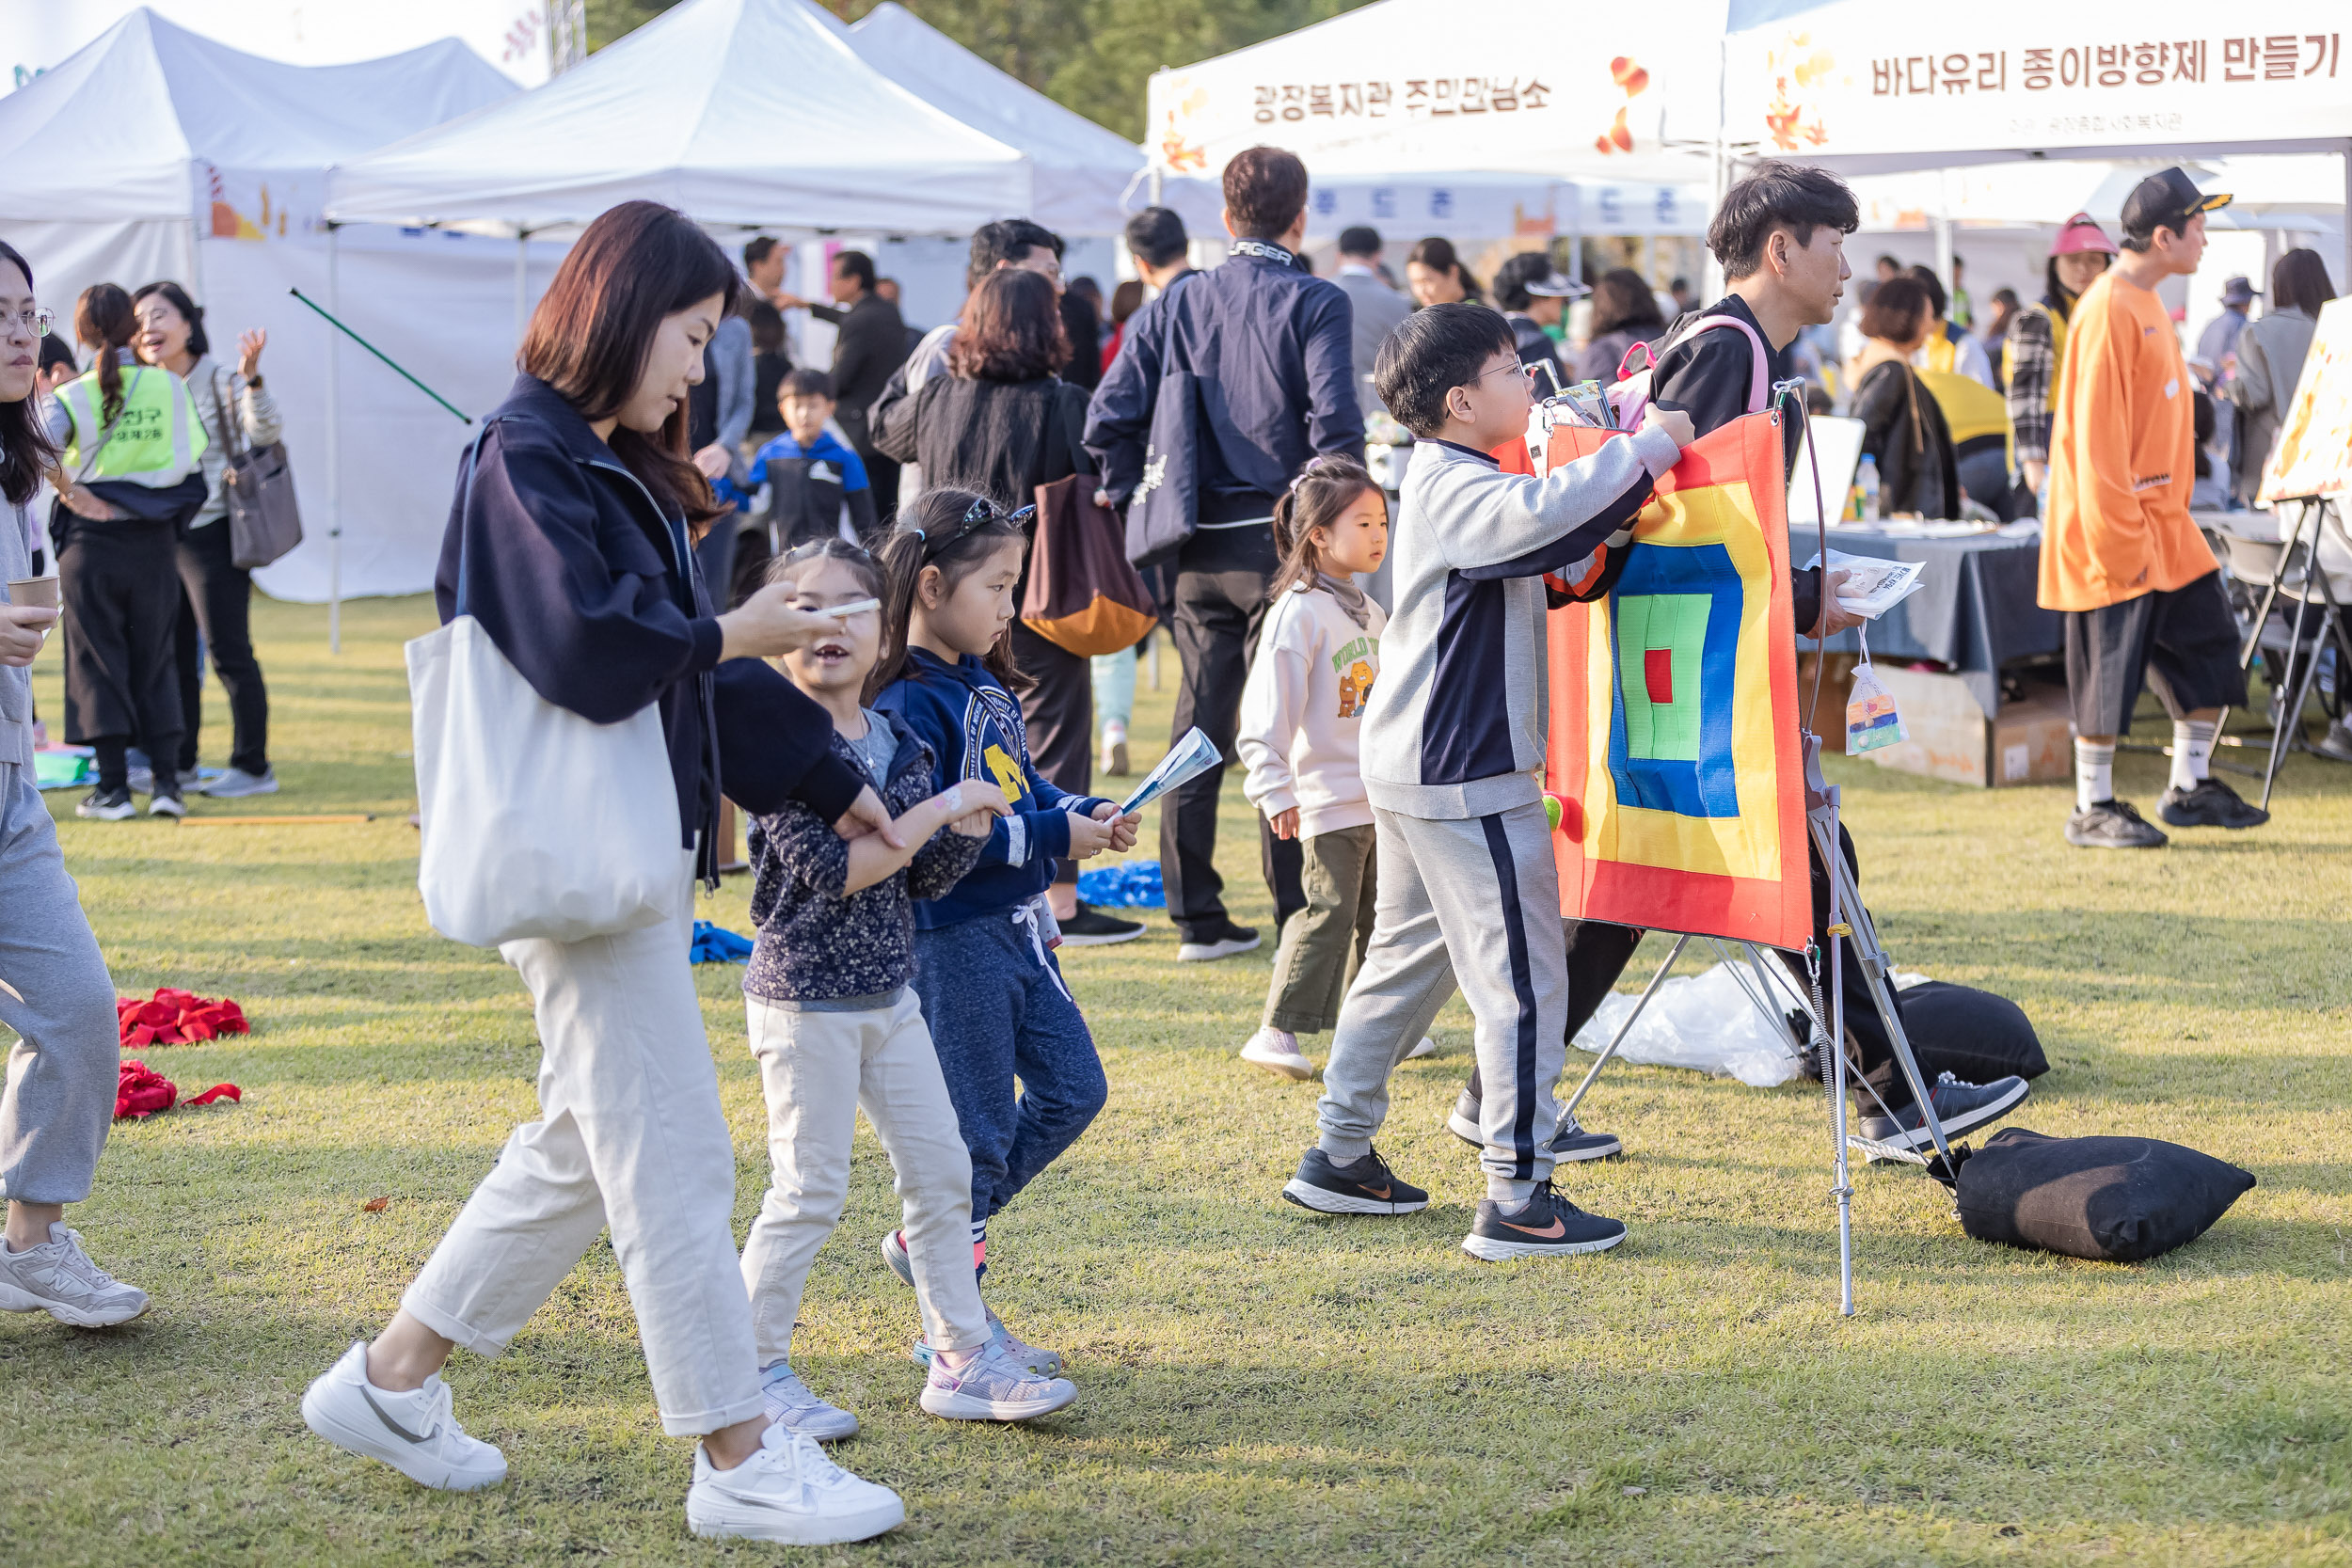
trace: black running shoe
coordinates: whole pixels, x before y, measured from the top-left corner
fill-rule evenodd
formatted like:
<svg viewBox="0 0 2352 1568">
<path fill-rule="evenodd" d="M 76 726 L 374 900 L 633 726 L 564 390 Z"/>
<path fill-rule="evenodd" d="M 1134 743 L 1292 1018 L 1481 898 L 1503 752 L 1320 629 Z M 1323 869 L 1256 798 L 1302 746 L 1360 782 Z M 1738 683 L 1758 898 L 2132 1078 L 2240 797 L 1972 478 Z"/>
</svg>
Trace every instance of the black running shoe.
<svg viewBox="0 0 2352 1568">
<path fill-rule="evenodd" d="M 2011 1075 L 1982 1085 L 1962 1081 L 1947 1070 L 1940 1074 L 1930 1097 L 1947 1139 L 1951 1139 L 2006 1115 L 2028 1097 L 2029 1085 L 2025 1079 Z M 1860 1119 L 1859 1135 L 1867 1140 L 1914 1150 L 1931 1148 L 1934 1141 L 1915 1101 L 1893 1116 L 1867 1115 Z"/>
<path fill-rule="evenodd" d="M 1617 1157 L 1623 1153 L 1622 1141 L 1615 1135 L 1582 1129 L 1572 1114 L 1563 1117 L 1550 1147 L 1555 1163 L 1566 1163 Z M 1464 1090 L 1457 1099 L 1456 1106 L 1446 1121 L 1447 1130 L 1473 1148 L 1485 1148 L 1480 1121 L 1481 1101 Z"/>
<path fill-rule="evenodd" d="M 1071 919 L 1057 921 L 1063 943 L 1074 946 L 1113 944 L 1141 938 L 1146 928 L 1143 923 L 1121 919 L 1106 914 L 1081 901 Z"/>
<path fill-rule="evenodd" d="M 1519 1212 L 1506 1216 L 1492 1199 L 1480 1201 L 1472 1229 L 1461 1244 L 1464 1251 L 1485 1261 L 1502 1261 L 1534 1257 L 1565 1256 L 1609 1250 L 1624 1241 L 1628 1229 L 1622 1222 L 1587 1213 L 1553 1190 L 1549 1180 L 1539 1182 L 1529 1203 Z"/>
<path fill-rule="evenodd" d="M 2159 816 L 2166 823 L 2178 827 L 2215 826 L 2239 831 L 2267 823 L 2271 814 L 2244 800 L 2227 784 L 2210 776 L 2186 792 L 2175 786 L 2168 789 L 2159 801 Z"/>
<path fill-rule="evenodd" d="M 1402 1214 L 1426 1208 L 1429 1194 L 1394 1177 L 1376 1150 L 1347 1164 L 1335 1163 L 1319 1148 L 1311 1148 L 1302 1159 L 1295 1175 L 1282 1188 L 1283 1198 L 1317 1212 L 1331 1214 Z"/>
<path fill-rule="evenodd" d="M 127 787 L 105 788 L 102 787 L 94 790 L 76 805 L 76 816 L 87 819 L 116 821 L 127 819 L 136 815 L 136 808 Z"/>
<path fill-rule="evenodd" d="M 2114 848 L 2157 847 L 2169 844 L 2169 836 L 2144 820 L 2129 801 L 2111 800 L 2072 813 L 2065 829 L 2066 841 L 2076 847 Z"/>
</svg>

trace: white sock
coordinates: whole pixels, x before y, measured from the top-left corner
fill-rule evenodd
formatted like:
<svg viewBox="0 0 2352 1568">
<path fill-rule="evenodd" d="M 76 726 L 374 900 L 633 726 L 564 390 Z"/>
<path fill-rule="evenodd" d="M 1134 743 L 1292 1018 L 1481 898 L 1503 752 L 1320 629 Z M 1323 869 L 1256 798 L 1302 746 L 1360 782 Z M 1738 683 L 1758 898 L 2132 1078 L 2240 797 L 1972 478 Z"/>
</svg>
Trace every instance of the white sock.
<svg viewBox="0 0 2352 1568">
<path fill-rule="evenodd" d="M 2186 793 L 2209 777 L 2211 757 L 2216 742 L 2217 724 L 2209 721 L 2174 721 L 2172 752 L 2169 784 Z"/>
<path fill-rule="evenodd" d="M 2116 748 L 2114 743 L 2094 744 L 2078 737 L 2074 741 L 2078 810 L 2086 810 L 2113 799 L 2112 769 Z"/>
<path fill-rule="evenodd" d="M 1521 1212 L 1532 1199 L 1536 1184 L 1534 1180 L 1516 1180 L 1488 1174 L 1486 1178 L 1488 1198 L 1497 1204 L 1500 1210 L 1506 1214 Z"/>
</svg>

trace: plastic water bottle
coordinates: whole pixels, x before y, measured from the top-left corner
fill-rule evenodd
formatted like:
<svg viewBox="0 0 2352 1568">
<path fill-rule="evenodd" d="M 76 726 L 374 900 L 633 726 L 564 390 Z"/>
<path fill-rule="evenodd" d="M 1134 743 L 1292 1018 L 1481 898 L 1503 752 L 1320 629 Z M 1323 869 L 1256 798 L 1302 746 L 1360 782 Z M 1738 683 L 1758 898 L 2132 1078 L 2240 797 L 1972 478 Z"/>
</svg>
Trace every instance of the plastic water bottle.
<svg viewBox="0 0 2352 1568">
<path fill-rule="evenodd" d="M 1866 453 L 1860 458 L 1855 476 L 1855 488 L 1858 495 L 1860 520 L 1874 521 L 1879 517 L 1880 478 L 1877 466 L 1873 457 Z"/>
</svg>

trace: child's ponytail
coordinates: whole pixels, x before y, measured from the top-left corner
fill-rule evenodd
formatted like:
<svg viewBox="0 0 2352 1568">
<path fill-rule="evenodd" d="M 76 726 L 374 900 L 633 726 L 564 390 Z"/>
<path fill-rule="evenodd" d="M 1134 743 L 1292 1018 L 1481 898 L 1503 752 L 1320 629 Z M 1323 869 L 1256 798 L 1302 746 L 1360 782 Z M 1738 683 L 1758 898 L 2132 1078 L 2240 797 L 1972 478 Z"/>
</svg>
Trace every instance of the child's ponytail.
<svg viewBox="0 0 2352 1568">
<path fill-rule="evenodd" d="M 1324 455 L 1309 461 L 1273 508 L 1273 533 L 1279 563 L 1268 590 L 1269 603 L 1297 585 L 1313 583 L 1322 569 L 1320 554 L 1311 540 L 1314 529 L 1334 524 L 1361 494 L 1376 485 L 1366 468 L 1357 460 L 1338 455 Z"/>
<path fill-rule="evenodd" d="M 950 592 L 1008 538 L 1026 540 L 1020 516 L 1006 513 L 988 499 L 971 491 L 944 486 L 927 489 L 875 552 L 882 578 L 882 649 L 863 695 L 866 703 L 905 673 L 913 607 L 926 569 L 938 568 L 945 592 Z M 982 659 L 989 671 L 1009 688 L 1017 678 L 1007 637 L 1002 637 Z"/>
</svg>

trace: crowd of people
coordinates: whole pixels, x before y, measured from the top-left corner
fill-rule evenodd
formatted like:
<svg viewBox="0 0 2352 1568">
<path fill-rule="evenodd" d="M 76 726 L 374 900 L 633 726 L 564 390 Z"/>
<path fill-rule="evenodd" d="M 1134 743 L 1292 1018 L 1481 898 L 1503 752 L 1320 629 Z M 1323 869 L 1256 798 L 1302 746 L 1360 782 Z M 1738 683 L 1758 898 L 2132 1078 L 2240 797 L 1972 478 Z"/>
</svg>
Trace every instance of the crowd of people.
<svg viewBox="0 0 2352 1568">
<path fill-rule="evenodd" d="M 1138 818 L 1092 792 L 1091 769 L 1125 770 L 1134 649 L 1089 660 L 1021 617 L 1041 488 L 1074 480 L 1130 534 L 1182 666 L 1172 731 L 1205 735 L 1257 815 L 1279 942 L 1260 1025 L 1239 1054 L 1277 1074 L 1314 1076 L 1303 1037 L 1329 1035 L 1312 1139 L 1280 1196 L 1322 1214 L 1391 1216 L 1426 1206 L 1376 1149 L 1394 1072 L 1458 989 L 1474 1020 L 1474 1064 L 1448 1126 L 1477 1149 L 1486 1194 L 1461 1245 L 1489 1261 L 1595 1252 L 1618 1245 L 1624 1223 L 1579 1208 L 1560 1167 L 1620 1151 L 1558 1097 L 1568 1043 L 1611 990 L 1643 933 L 1563 918 L 1543 770 L 1546 575 L 1607 583 L 1658 481 L 1692 441 L 1751 413 L 1760 351 L 1768 380 L 1815 368 L 1850 277 L 1853 195 L 1834 175 L 1767 161 L 1731 186 L 1708 234 L 1724 297 L 1670 320 L 1636 273 L 1603 274 L 1590 292 L 1538 251 L 1512 257 L 1488 290 L 1442 238 L 1385 278 L 1377 233 L 1351 229 L 1332 278 L 1302 261 L 1309 176 L 1296 156 L 1258 147 L 1223 171 L 1227 259 L 1189 265 L 1189 236 L 1173 212 L 1138 214 L 1125 236 L 1138 274 L 1107 302 L 1089 279 L 1063 279 L 1060 237 L 1025 219 L 987 225 L 955 323 L 915 333 L 870 257 L 833 259 L 830 304 L 787 293 L 778 246 L 755 239 L 739 266 L 684 214 L 631 201 L 604 214 L 573 246 L 528 326 L 509 399 L 485 420 L 465 459 L 435 584 L 443 620 L 470 615 L 544 702 L 597 722 L 658 712 L 675 795 L 678 857 L 669 916 L 649 927 L 504 944 L 536 1007 L 540 1117 L 516 1130 L 373 1338 L 360 1339 L 309 1386 L 303 1414 L 326 1440 L 434 1488 L 494 1484 L 506 1457 L 458 1422 L 442 1370 L 458 1349 L 495 1355 L 609 1226 L 666 1432 L 695 1438 L 689 1526 L 699 1534 L 813 1543 L 865 1539 L 903 1516 L 902 1499 L 829 1458 L 857 1419 L 794 1372 L 792 1340 L 811 1261 L 844 1212 L 854 1114 L 863 1109 L 894 1163 L 902 1220 L 878 1241 L 882 1264 L 914 1291 L 921 1409 L 946 1419 L 1033 1419 L 1076 1398 L 1062 1356 L 1029 1343 L 987 1307 L 988 1224 L 1081 1135 L 1109 1084 L 1054 949 L 1136 939 L 1140 926 L 1078 901 L 1077 863 L 1136 843 Z M 2153 287 L 2195 267 L 2209 199 L 2174 170 L 2126 205 L 2120 252 L 2087 217 L 2062 229 L 2038 305 L 1997 301 L 2006 337 L 1993 358 L 1958 288 L 1897 269 L 1877 282 L 1844 362 L 1846 401 L 1881 457 L 1883 508 L 1944 516 L 1974 496 L 1974 451 L 1936 378 L 1957 376 L 2022 410 L 2005 490 L 2042 492 L 2044 601 L 2065 614 L 2083 795 L 2069 836 L 2096 845 L 2154 832 L 2109 786 L 2114 735 L 2127 724 L 2143 672 L 2176 713 L 2169 821 L 2246 827 L 2262 816 L 2209 777 L 2217 707 L 2244 700 L 2229 612 L 2190 520 L 2190 405 L 2162 378 L 2187 373 Z M 97 750 L 86 816 L 128 816 L 130 747 L 146 753 L 151 811 L 177 806 L 197 755 L 184 686 L 193 638 L 230 691 L 235 741 L 216 793 L 273 788 L 264 696 L 244 626 L 249 579 L 222 546 L 216 460 L 278 422 L 249 333 L 232 369 L 211 358 L 200 309 L 179 285 L 98 286 L 76 303 L 91 367 L 46 388 L 28 266 L 0 245 L 0 483 L 21 526 L 0 531 L 0 569 L 40 575 L 31 511 L 45 483 L 70 617 L 67 732 Z M 0 954 L 35 1003 L 0 999 L 24 1063 L 0 1094 L 0 1307 L 125 1322 L 146 1308 L 136 1288 L 112 1280 L 62 1222 L 88 1196 L 111 1105 L 113 990 L 32 784 L 29 684 L 54 610 L 0 606 Z M 744 984 L 772 1172 L 748 1242 L 731 1230 L 736 1164 L 687 960 L 696 886 L 715 882 L 724 800 L 751 816 L 752 915 L 758 930 Z M 1952 1136 L 2010 1115 L 2030 1090 L 1927 1065 L 1927 1104 L 1898 1069 L 1879 1002 L 1851 950 L 1843 1000 L 1866 1136 L 1900 1149 L 1931 1140 L 1928 1108 Z M 1212 962 L 1258 948 L 1213 862 L 1225 767 L 1211 768 L 1163 800 L 1158 856 L 1180 962 Z M 1652 368 L 1638 428 L 1545 475 L 1506 472 L 1494 455 L 1569 380 Z M 2293 379 L 2293 317 L 2230 345 L 2249 411 L 2271 410 Z M 1801 636 L 1825 639 L 1858 624 L 1838 573 L 1790 574 Z M 1395 516 L 1365 461 L 1366 414 L 1382 413 L 1411 438 Z M 839 328 L 830 366 L 795 367 L 783 348 L 786 311 L 820 313 Z M 1848 937 L 1829 924 L 1829 868 L 1812 864 L 1816 953 Z M 1181 526 L 1136 550 L 1134 519 L 1182 497 Z M 1569 303 L 1590 293 L 1589 331 L 1563 341 Z M 2327 284 L 2280 272 L 2304 312 Z"/>
</svg>

